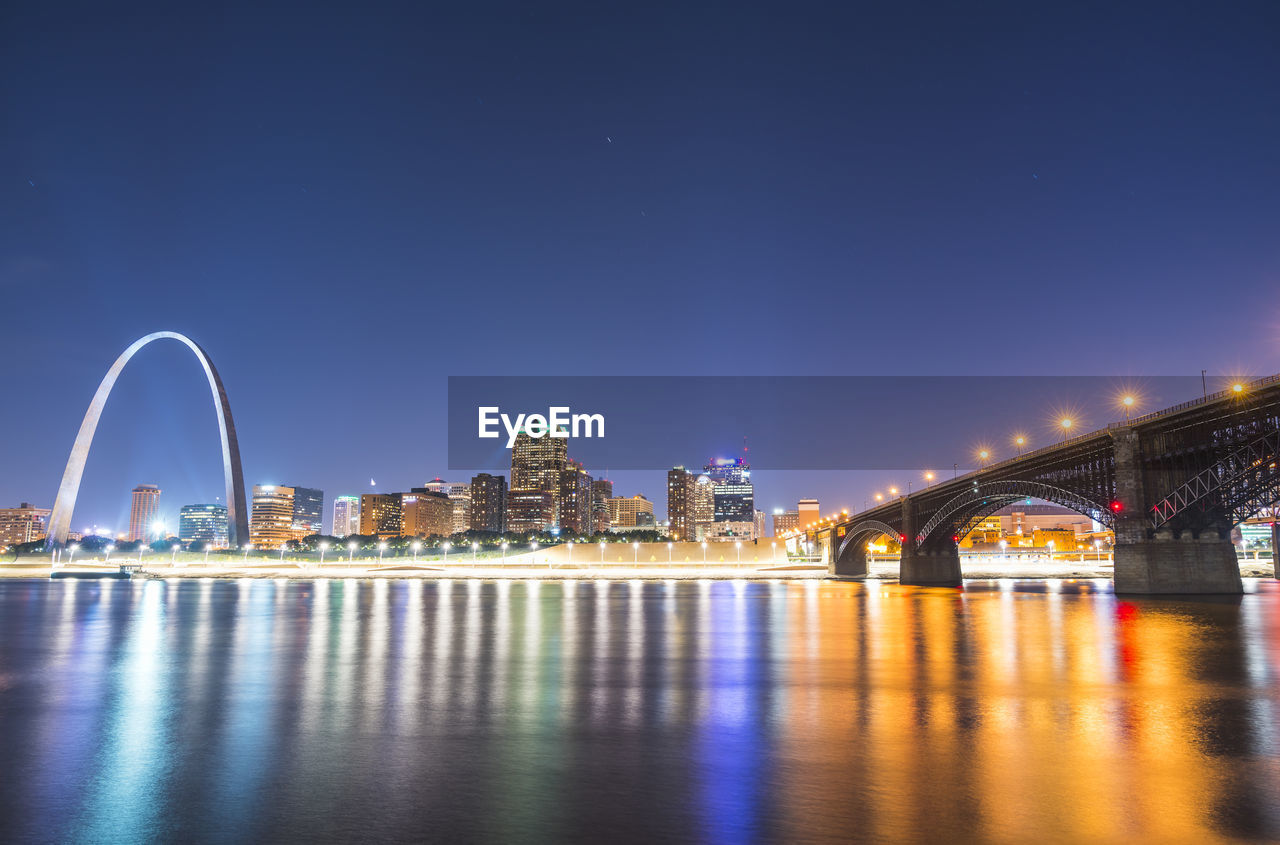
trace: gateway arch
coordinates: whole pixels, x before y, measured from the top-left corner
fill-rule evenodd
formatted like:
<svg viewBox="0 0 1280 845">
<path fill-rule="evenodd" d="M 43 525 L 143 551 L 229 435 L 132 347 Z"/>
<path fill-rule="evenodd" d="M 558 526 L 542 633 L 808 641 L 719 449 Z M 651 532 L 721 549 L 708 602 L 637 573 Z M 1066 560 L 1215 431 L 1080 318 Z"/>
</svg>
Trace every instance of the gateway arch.
<svg viewBox="0 0 1280 845">
<path fill-rule="evenodd" d="M 119 375 L 136 352 L 154 341 L 167 338 L 179 341 L 192 350 L 202 364 L 212 392 L 219 428 L 225 480 L 229 543 L 234 547 L 246 542 L 249 536 L 245 494 L 240 455 L 231 411 L 225 388 L 209 356 L 198 344 L 180 333 L 161 331 L 144 336 L 133 343 L 119 356 L 102 380 L 86 413 L 71 451 L 50 518 L 46 549 L 65 546 L 84 467 L 103 408 Z"/>
</svg>

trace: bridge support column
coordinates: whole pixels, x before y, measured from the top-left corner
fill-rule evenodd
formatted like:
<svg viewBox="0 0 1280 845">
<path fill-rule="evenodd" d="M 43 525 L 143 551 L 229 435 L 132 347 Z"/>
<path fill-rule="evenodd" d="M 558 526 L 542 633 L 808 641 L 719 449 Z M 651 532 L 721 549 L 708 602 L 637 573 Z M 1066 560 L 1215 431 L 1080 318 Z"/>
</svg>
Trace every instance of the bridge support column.
<svg viewBox="0 0 1280 845">
<path fill-rule="evenodd" d="M 1167 528 L 1152 532 L 1142 468 L 1140 439 L 1137 430 L 1125 428 L 1113 433 L 1117 499 L 1121 507 L 1115 516 L 1114 587 L 1117 594 L 1242 594 L 1243 587 L 1234 545 L 1215 530 L 1202 531 L 1200 537 L 1194 538 L 1186 531 L 1178 538 Z"/>
<path fill-rule="evenodd" d="M 961 585 L 960 559 L 957 544 L 949 543 L 943 549 L 924 549 L 914 548 L 914 544 L 909 541 L 904 546 L 900 562 L 900 583 L 906 585 L 957 587 Z"/>
<path fill-rule="evenodd" d="M 865 578 L 868 574 L 868 567 L 866 551 L 864 543 L 851 543 L 844 553 L 834 556 L 829 566 L 829 574 L 834 577 L 849 578 Z"/>
<path fill-rule="evenodd" d="M 1273 573 L 1273 577 L 1280 580 L 1280 564 L 1280 523 L 1273 519 L 1271 526 Z"/>
<path fill-rule="evenodd" d="M 1114 582 L 1116 594 L 1240 594 L 1243 588 L 1235 546 L 1230 540 L 1221 538 L 1216 531 L 1204 531 L 1199 539 L 1188 536 L 1176 538 L 1168 531 L 1158 531 L 1154 537 L 1140 542 L 1117 543 L 1115 550 Z"/>
</svg>

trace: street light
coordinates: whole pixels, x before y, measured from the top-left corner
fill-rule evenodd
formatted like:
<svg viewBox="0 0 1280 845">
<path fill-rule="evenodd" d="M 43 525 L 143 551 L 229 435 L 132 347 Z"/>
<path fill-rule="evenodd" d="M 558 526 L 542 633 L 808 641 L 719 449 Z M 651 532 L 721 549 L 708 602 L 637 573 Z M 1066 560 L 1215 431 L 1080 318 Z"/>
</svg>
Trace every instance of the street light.
<svg viewBox="0 0 1280 845">
<path fill-rule="evenodd" d="M 247 563 L 247 558 L 248 554 L 253 548 L 253 544 L 247 544 L 244 549 L 244 563 L 248 564 Z"/>
<path fill-rule="evenodd" d="M 1050 563 L 1052 562 L 1055 545 L 1055 542 L 1052 540 L 1048 540 L 1047 545 Z"/>
<path fill-rule="evenodd" d="M 447 565 L 447 557 L 451 544 L 448 540 L 443 545 L 444 554 L 444 558 L 443 562 Z"/>
<path fill-rule="evenodd" d="M 347 546 L 349 554 L 348 559 L 349 566 L 353 565 L 352 564 L 352 559 L 354 551 L 357 545 L 354 541 L 350 541 Z"/>
<path fill-rule="evenodd" d="M 210 547 L 210 545 L 207 541 L 204 545 L 204 565 L 207 566 Z"/>
<path fill-rule="evenodd" d="M 667 543 L 668 555 L 668 560 L 669 566 L 672 561 L 672 552 L 673 544 L 670 542 Z"/>
<path fill-rule="evenodd" d="M 421 547 L 421 543 L 415 540 L 412 544 L 413 557 L 413 561 L 416 565 L 418 553 Z"/>
<path fill-rule="evenodd" d="M 1136 397 L 1131 394 L 1125 394 L 1121 399 L 1121 404 L 1124 408 L 1126 424 L 1129 421 L 1131 409 L 1136 405 Z"/>
<path fill-rule="evenodd" d="M 1014 443 L 1018 454 L 1021 455 L 1026 444 L 1026 437 L 1022 434 L 1016 434 L 1014 437 Z"/>
<path fill-rule="evenodd" d="M 601 564 L 603 565 L 604 561 L 605 545 L 605 541 L 600 541 L 599 546 L 601 558 Z"/>
<path fill-rule="evenodd" d="M 1002 558 L 1007 558 L 1007 541 L 1002 538 L 999 542 L 1002 552 Z"/>
<path fill-rule="evenodd" d="M 926 482 L 926 487 L 934 480 L 935 476 L 932 471 L 926 471 L 924 474 L 924 479 Z"/>
<path fill-rule="evenodd" d="M 478 542 L 472 542 L 473 562 L 473 567 L 476 562 L 476 553 L 479 546 Z"/>
<path fill-rule="evenodd" d="M 283 560 L 285 552 L 287 548 L 287 543 L 282 543 L 279 550 L 280 552 L 280 563 L 283 564 Z"/>
<path fill-rule="evenodd" d="M 109 564 L 111 552 L 116 548 L 114 544 L 108 544 L 106 547 L 106 563 Z"/>
<path fill-rule="evenodd" d="M 640 546 L 640 542 L 633 542 L 633 564 L 638 563 L 638 550 Z"/>
<path fill-rule="evenodd" d="M 574 545 L 574 541 L 568 541 L 566 545 L 567 545 L 568 557 L 568 562 L 571 567 L 572 564 L 572 556 Z"/>
<path fill-rule="evenodd" d="M 740 565 L 741 559 L 740 560 L 741 548 L 742 545 L 740 541 L 735 541 L 736 553 L 736 563 Z"/>
<path fill-rule="evenodd" d="M 176 566 L 176 553 L 179 548 L 179 544 L 173 544 L 171 547 L 171 566 Z"/>
<path fill-rule="evenodd" d="M 701 544 L 703 555 L 703 562 L 705 566 L 706 560 L 707 542 L 703 541 Z"/>
<path fill-rule="evenodd" d="M 387 548 L 387 542 L 379 542 L 379 564 L 381 565 L 385 551 Z"/>
<path fill-rule="evenodd" d="M 79 547 L 78 544 L 72 544 L 69 546 L 70 556 L 69 563 L 74 563 L 74 558 L 75 554 Z"/>
<path fill-rule="evenodd" d="M 508 547 L 508 543 L 504 541 L 501 545 L 502 553 L 502 558 L 504 565 L 505 563 L 506 551 Z"/>
<path fill-rule="evenodd" d="M 898 491 L 896 487 L 890 487 L 889 492 L 891 497 L 895 497 L 898 495 Z"/>
</svg>

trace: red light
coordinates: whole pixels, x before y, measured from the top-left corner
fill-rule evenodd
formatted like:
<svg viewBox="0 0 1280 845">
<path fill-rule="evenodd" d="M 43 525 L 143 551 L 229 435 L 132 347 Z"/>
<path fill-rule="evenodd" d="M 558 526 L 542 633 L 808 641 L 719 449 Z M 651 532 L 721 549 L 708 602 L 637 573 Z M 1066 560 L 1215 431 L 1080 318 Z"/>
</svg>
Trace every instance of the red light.
<svg viewBox="0 0 1280 845">
<path fill-rule="evenodd" d="M 1122 503 L 1118 500 L 1111 501 L 1110 507 L 1113 512 L 1118 513 L 1122 511 L 1123 507 Z"/>
<path fill-rule="evenodd" d="M 960 539 L 958 535 L 953 535 L 953 542 L 957 542 L 958 543 Z"/>
<path fill-rule="evenodd" d="M 899 538 L 900 542 L 905 542 L 906 538 L 906 536 L 901 534 Z"/>
</svg>

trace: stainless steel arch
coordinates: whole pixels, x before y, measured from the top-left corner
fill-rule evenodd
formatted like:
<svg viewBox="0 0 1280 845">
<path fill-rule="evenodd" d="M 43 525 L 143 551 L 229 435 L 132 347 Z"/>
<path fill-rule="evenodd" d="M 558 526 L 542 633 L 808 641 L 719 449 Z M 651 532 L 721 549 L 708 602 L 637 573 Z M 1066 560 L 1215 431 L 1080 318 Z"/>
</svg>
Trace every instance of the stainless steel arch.
<svg viewBox="0 0 1280 845">
<path fill-rule="evenodd" d="M 180 333 L 161 331 L 144 336 L 129 346 L 116 360 L 102 380 L 84 417 L 64 472 L 50 520 L 45 548 L 53 548 L 65 545 L 84 467 L 103 408 L 120 373 L 136 352 L 153 341 L 166 338 L 180 341 L 193 351 L 203 366 L 212 392 L 219 425 L 225 478 L 229 542 L 234 547 L 246 542 L 249 536 L 244 483 L 241 462 L 233 420 L 225 388 L 209 356 L 198 344 Z"/>
</svg>

